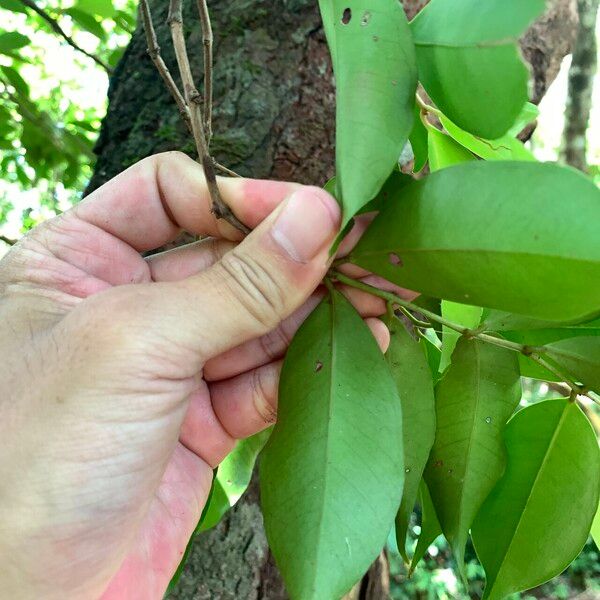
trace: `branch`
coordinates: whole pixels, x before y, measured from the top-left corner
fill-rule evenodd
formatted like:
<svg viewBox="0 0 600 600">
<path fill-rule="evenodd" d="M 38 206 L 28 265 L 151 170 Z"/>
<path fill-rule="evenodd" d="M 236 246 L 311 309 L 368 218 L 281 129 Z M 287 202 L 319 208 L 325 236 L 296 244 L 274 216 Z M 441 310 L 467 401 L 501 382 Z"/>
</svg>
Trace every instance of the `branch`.
<svg viewBox="0 0 600 600">
<path fill-rule="evenodd" d="M 141 0 L 140 5 L 140 11 L 143 23 L 147 44 L 147 51 L 165 84 L 175 101 L 182 117 L 191 131 L 191 127 L 190 114 L 185 100 L 178 88 L 166 64 L 161 56 L 156 34 L 153 24 L 150 10 L 148 0 Z"/>
<path fill-rule="evenodd" d="M 104 68 L 110 76 L 114 70 L 105 62 L 94 54 L 87 51 L 77 44 L 62 28 L 57 21 L 41 8 L 37 6 L 34 0 L 20 0 L 22 4 L 36 12 L 39 16 L 49 24 L 53 31 L 65 40 L 71 47 L 90 58 L 103 68 Z"/>
<path fill-rule="evenodd" d="M 181 0 L 171 0 L 169 9 L 168 22 L 171 32 L 176 57 L 183 86 L 184 96 L 190 115 L 191 128 L 200 161 L 203 167 L 209 192 L 212 200 L 212 211 L 216 218 L 225 220 L 244 233 L 249 233 L 249 228 L 239 221 L 221 197 L 217 184 L 213 159 L 210 157 L 202 113 L 201 98 L 194 84 L 183 31 L 182 5 Z"/>
<path fill-rule="evenodd" d="M 0 241 L 10 246 L 12 246 L 16 244 L 17 242 L 17 240 L 11 239 L 3 235 L 0 235 Z"/>
<path fill-rule="evenodd" d="M 587 389 L 575 383 L 571 377 L 563 372 L 545 357 L 539 356 L 544 350 L 543 346 L 534 348 L 497 337 L 484 333 L 477 329 L 473 330 L 451 321 L 443 317 L 405 300 L 395 294 L 380 289 L 360 281 L 351 278 L 335 270 L 330 270 L 329 275 L 340 283 L 366 292 L 381 298 L 402 308 L 419 313 L 432 321 L 438 322 L 468 338 L 473 338 L 523 354 L 536 362 L 558 377 L 571 388 L 572 398 L 578 395 L 587 395 Z"/>
<path fill-rule="evenodd" d="M 587 171 L 587 163 L 586 156 L 587 144 L 586 135 L 589 122 L 592 102 L 593 85 L 597 64 L 597 47 L 595 33 L 596 16 L 598 11 L 598 0 L 578 0 L 579 25 L 576 43 L 569 72 L 567 105 L 565 115 L 565 128 L 563 134 L 563 146 L 561 152 L 561 158 L 568 164 L 582 171 Z"/>
<path fill-rule="evenodd" d="M 210 140 L 212 136 L 212 107 L 213 95 L 212 86 L 213 54 L 212 50 L 213 40 L 212 28 L 207 4 L 207 0 L 197 0 L 197 4 L 201 23 L 203 48 L 204 68 L 204 122 L 206 127 L 207 139 Z"/>
</svg>

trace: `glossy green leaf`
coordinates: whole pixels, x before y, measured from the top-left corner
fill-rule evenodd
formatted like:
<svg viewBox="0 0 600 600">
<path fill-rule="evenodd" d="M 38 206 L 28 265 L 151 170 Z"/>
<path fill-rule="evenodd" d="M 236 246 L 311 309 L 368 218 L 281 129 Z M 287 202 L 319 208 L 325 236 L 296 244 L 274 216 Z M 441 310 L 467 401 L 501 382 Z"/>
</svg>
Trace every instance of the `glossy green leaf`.
<svg viewBox="0 0 600 600">
<path fill-rule="evenodd" d="M 415 104 L 414 111 L 415 111 L 413 127 L 409 136 L 409 140 L 414 154 L 414 161 L 413 172 L 417 173 L 422 170 L 426 163 L 428 158 L 428 133 L 421 119 L 419 106 Z"/>
<path fill-rule="evenodd" d="M 451 366 L 436 387 L 436 405 L 437 427 L 436 437 L 426 470 L 425 476 L 442 529 L 453 550 L 459 569 L 464 572 L 464 552 L 471 525 L 481 505 L 502 474 L 505 466 L 505 453 L 502 432 L 507 421 L 517 406 L 521 395 L 519 370 L 516 354 L 508 350 L 474 340 L 462 338 L 456 345 Z"/>
<path fill-rule="evenodd" d="M 477 328 L 480 322 L 483 310 L 481 307 L 457 303 L 446 300 L 442 300 L 442 316 L 450 321 L 471 329 Z M 453 351 L 460 336 L 458 332 L 444 325 L 442 328 L 442 343 L 441 356 L 439 369 L 442 374 L 450 364 Z"/>
<path fill-rule="evenodd" d="M 0 66 L 0 71 L 3 75 L 15 89 L 18 93 L 26 97 L 30 96 L 29 95 L 29 87 L 27 83 L 20 74 L 14 67 L 8 66 Z"/>
<path fill-rule="evenodd" d="M 528 101 L 523 107 L 518 117 L 507 133 L 512 136 L 516 137 L 521 133 L 523 129 L 536 120 L 539 115 L 540 111 L 538 106 Z"/>
<path fill-rule="evenodd" d="M 478 161 L 444 169 L 404 188 L 386 206 L 369 227 L 349 257 L 350 261 L 404 287 L 451 300 L 509 311 L 542 319 L 561 321 L 592 319 L 600 313 L 600 247 L 597 230 L 600 219 L 600 190 L 581 173 L 549 163 L 501 162 Z"/>
<path fill-rule="evenodd" d="M 431 497 L 427 484 L 422 479 L 419 489 L 419 503 L 421 510 L 421 530 L 409 570 L 410 576 L 431 545 L 442 533 L 442 530 Z"/>
<path fill-rule="evenodd" d="M 428 156 L 431 173 L 454 165 L 476 160 L 475 156 L 455 141 L 450 137 L 433 127 L 428 127 Z"/>
<path fill-rule="evenodd" d="M 490 140 L 479 137 L 461 129 L 446 117 L 442 115 L 440 120 L 445 129 L 452 138 L 462 146 L 478 156 L 486 160 L 513 160 L 534 161 L 536 160 L 532 153 L 526 148 L 522 142 L 512 135 L 508 134 L 494 140 Z"/>
<path fill-rule="evenodd" d="M 401 403 L 389 368 L 369 329 L 343 295 L 336 291 L 326 297 L 299 329 L 289 348 L 281 374 L 277 425 L 262 455 L 260 473 L 262 506 L 269 543 L 292 599 L 319 600 L 339 598 L 363 575 L 382 548 L 392 527 L 401 497 L 404 478 Z"/>
<path fill-rule="evenodd" d="M 10 53 L 20 49 L 29 44 L 30 41 L 28 37 L 16 31 L 0 33 L 0 54 Z"/>
<path fill-rule="evenodd" d="M 484 598 L 491 600 L 503 598 L 509 594 L 539 585 L 560 573 L 578 554 L 586 542 L 598 503 L 600 487 L 600 454 L 595 434 L 589 422 L 577 405 L 562 399 L 542 402 L 523 409 L 510 421 L 505 431 L 508 459 L 506 471 L 482 507 L 472 528 L 473 541 L 478 555 L 486 571 L 487 583 Z"/>
<path fill-rule="evenodd" d="M 336 196 L 341 200 L 343 208 L 343 226 L 368 202 L 375 196 L 395 166 L 412 127 L 417 78 L 414 48 L 410 31 L 402 6 L 395 0 L 320 0 L 321 13 L 333 60 L 336 83 L 336 168 L 338 192 Z"/>
<path fill-rule="evenodd" d="M 75 7 L 63 11 L 67 14 L 76 22 L 79 27 L 95 36 L 101 40 L 106 40 L 107 36 L 106 32 L 99 21 L 93 16 Z"/>
<path fill-rule="evenodd" d="M 204 531 L 215 526 L 229 509 L 235 505 L 248 487 L 257 457 L 264 446 L 271 432 L 270 428 L 238 442 L 234 449 L 219 466 L 214 483 L 214 491 L 208 504 L 206 516 L 199 524 L 196 532 Z"/>
<path fill-rule="evenodd" d="M 528 71 L 520 56 L 518 40 L 527 27 L 545 8 L 545 0 L 433 0 L 410 22 L 416 48 L 420 81 L 439 108 L 455 123 L 465 130 L 488 139 L 495 139 L 505 134 L 519 115 L 528 98 Z"/>
<path fill-rule="evenodd" d="M 410 519 L 416 500 L 423 473 L 435 435 L 435 407 L 432 375 L 425 355 L 420 345 L 408 332 L 404 326 L 396 317 L 388 325 L 391 336 L 386 358 L 395 381 L 402 405 L 405 476 L 404 487 L 401 504 L 396 517 L 396 537 L 399 551 L 405 561 L 409 562 L 406 550 L 406 538 Z"/>
<path fill-rule="evenodd" d="M 579 336 L 554 342 L 546 346 L 547 356 L 551 358 L 585 387 L 600 394 L 600 337 L 594 336 Z"/>
</svg>

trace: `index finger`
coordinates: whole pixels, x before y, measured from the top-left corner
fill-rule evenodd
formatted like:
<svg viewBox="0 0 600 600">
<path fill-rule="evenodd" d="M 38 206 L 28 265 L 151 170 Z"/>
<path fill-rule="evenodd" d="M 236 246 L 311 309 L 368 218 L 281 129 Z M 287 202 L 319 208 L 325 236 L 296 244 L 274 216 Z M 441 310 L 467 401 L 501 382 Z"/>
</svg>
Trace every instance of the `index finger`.
<svg viewBox="0 0 600 600">
<path fill-rule="evenodd" d="M 178 152 L 169 152 L 147 158 L 134 165 L 96 190 L 72 210 L 76 217 L 100 228 L 141 252 L 152 250 L 172 241 L 183 231 L 196 235 L 209 235 L 236 241 L 241 239 L 242 234 L 226 222 L 215 218 L 211 211 L 211 201 L 202 167 L 186 155 Z M 280 202 L 297 188 L 299 184 L 240 178 L 218 178 L 219 189 L 223 199 L 239 220 L 251 228 L 259 224 Z"/>
</svg>

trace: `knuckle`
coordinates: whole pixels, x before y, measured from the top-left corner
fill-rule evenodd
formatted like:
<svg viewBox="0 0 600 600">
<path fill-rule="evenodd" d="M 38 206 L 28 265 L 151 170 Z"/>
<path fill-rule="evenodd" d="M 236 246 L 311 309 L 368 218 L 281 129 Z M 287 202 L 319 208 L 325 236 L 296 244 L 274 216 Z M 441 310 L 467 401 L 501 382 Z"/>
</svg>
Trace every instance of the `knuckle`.
<svg viewBox="0 0 600 600">
<path fill-rule="evenodd" d="M 224 256 L 219 264 L 225 270 L 229 283 L 232 287 L 234 295 L 244 309 L 266 330 L 271 330 L 279 323 L 286 310 L 285 294 L 278 280 L 269 271 L 267 267 L 253 257 L 234 248 Z"/>
<path fill-rule="evenodd" d="M 269 360 L 274 360 L 280 357 L 288 346 L 291 340 L 282 323 L 270 332 L 259 338 L 260 347 Z"/>
<path fill-rule="evenodd" d="M 262 369 L 257 369 L 253 372 L 252 381 L 252 392 L 253 404 L 259 416 L 266 424 L 271 424 L 275 423 L 277 419 L 276 396 L 277 385 L 273 374 L 270 370 Z"/>
</svg>

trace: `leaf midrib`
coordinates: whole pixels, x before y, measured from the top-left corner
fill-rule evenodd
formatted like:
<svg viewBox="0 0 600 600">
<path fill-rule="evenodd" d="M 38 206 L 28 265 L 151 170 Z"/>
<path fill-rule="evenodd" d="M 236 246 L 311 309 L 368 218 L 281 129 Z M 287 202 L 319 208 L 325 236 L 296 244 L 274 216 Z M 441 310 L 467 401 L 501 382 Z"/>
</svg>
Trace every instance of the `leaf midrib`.
<svg viewBox="0 0 600 600">
<path fill-rule="evenodd" d="M 461 49 L 465 50 L 470 49 L 484 49 L 505 46 L 518 43 L 518 38 L 513 37 L 509 37 L 493 40 L 469 43 L 467 44 L 431 41 L 421 41 L 415 40 L 414 42 L 416 47 L 436 47 L 454 49 Z"/>
</svg>

